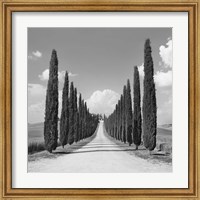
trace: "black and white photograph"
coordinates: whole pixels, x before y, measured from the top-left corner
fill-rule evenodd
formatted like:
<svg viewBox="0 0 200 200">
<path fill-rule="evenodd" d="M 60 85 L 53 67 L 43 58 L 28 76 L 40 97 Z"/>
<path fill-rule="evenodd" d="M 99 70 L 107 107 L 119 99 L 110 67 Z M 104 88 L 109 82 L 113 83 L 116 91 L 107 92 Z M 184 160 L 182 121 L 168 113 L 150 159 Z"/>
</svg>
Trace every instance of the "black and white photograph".
<svg viewBox="0 0 200 200">
<path fill-rule="evenodd" d="M 27 143 L 28 159 L 28 173 L 173 173 L 172 125 L 172 101 L 173 45 L 172 28 L 166 27 L 145 27 L 141 28 L 133 27 L 61 27 L 50 28 L 44 27 L 29 27 L 27 33 L 27 68 L 28 72 L 27 76 L 28 108 L 27 112 L 28 118 L 28 139 Z"/>
</svg>

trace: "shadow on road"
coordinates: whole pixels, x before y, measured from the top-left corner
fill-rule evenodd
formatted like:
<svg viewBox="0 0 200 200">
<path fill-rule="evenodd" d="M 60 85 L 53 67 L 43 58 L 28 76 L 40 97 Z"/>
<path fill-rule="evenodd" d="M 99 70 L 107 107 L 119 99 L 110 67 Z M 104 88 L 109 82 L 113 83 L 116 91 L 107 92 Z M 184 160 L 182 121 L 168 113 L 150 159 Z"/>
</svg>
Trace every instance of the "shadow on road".
<svg viewBox="0 0 200 200">
<path fill-rule="evenodd" d="M 116 152 L 131 151 L 136 151 L 133 149 L 122 149 L 124 150 L 120 149 L 102 149 L 104 148 L 100 149 L 99 150 L 99 146 L 98 149 L 94 150 L 86 150 L 76 151 L 68 152 L 70 151 L 66 152 L 62 151 L 63 152 L 54 152 L 57 154 L 72 154 L 87 153 L 102 152 Z"/>
<path fill-rule="evenodd" d="M 43 151 L 29 155 L 28 156 L 28 160 L 29 162 L 38 160 L 47 158 L 54 159 L 60 156 L 68 154 L 81 148 L 86 145 L 93 140 L 96 136 L 99 126 L 98 126 L 94 134 L 90 137 L 82 140 L 77 143 L 73 143 L 72 145 L 67 145 L 63 148 L 60 146 L 55 150 L 51 153 L 50 153 L 47 151 Z"/>
</svg>

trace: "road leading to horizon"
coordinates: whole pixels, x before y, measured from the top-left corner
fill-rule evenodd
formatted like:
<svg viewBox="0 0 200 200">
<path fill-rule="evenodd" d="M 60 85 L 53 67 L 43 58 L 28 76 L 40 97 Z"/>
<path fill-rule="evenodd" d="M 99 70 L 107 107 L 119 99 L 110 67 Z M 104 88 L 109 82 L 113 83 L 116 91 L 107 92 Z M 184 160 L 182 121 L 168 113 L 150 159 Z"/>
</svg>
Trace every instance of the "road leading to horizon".
<svg viewBox="0 0 200 200">
<path fill-rule="evenodd" d="M 93 140 L 88 143 L 80 148 L 76 150 L 71 153 L 60 156 L 56 158 L 46 158 L 28 162 L 28 172 L 35 172 L 52 173 L 56 172 L 65 173 L 123 173 L 146 172 L 172 172 L 172 165 L 163 162 L 159 163 L 152 163 L 152 161 L 149 161 L 130 154 L 121 148 L 116 144 L 107 136 L 105 134 L 103 126 L 103 121 L 100 121 L 98 129 L 96 135 Z"/>
</svg>

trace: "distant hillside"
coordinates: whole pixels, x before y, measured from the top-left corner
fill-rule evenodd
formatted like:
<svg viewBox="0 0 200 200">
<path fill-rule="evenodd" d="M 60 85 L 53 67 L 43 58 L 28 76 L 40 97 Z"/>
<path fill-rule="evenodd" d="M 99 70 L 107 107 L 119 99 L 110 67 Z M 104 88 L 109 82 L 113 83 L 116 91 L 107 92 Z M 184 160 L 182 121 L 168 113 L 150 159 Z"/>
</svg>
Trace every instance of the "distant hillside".
<svg viewBox="0 0 200 200">
<path fill-rule="evenodd" d="M 32 123 L 34 124 L 28 123 L 28 128 L 34 128 L 44 126 L 44 122 L 40 122 L 38 123 Z"/>
<path fill-rule="evenodd" d="M 162 125 L 158 125 L 159 128 L 167 129 L 168 130 L 172 130 L 172 124 L 164 124 Z"/>
<path fill-rule="evenodd" d="M 172 136 L 172 130 L 165 128 L 158 127 L 157 130 L 157 135 L 163 136 L 161 135 L 166 136 L 168 136 L 166 135 L 171 136 Z"/>
<path fill-rule="evenodd" d="M 30 124 L 29 122 L 28 127 L 28 139 L 29 143 L 32 142 L 43 142 L 44 140 L 44 122 L 39 122 L 41 123 Z M 59 131 L 59 126 L 60 128 L 59 123 L 59 121 L 58 124 L 58 133 Z M 59 133 L 58 134 L 59 137 Z"/>
</svg>

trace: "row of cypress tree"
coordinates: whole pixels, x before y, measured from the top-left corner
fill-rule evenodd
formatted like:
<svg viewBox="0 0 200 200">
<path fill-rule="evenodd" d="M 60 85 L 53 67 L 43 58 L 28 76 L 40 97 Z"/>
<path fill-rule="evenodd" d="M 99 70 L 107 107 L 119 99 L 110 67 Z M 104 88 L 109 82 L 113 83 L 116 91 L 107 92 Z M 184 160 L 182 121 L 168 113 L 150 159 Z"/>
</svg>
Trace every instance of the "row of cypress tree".
<svg viewBox="0 0 200 200">
<path fill-rule="evenodd" d="M 86 103 L 82 98 L 81 94 L 79 95 L 79 99 L 77 99 L 77 90 L 74 86 L 73 82 L 71 82 L 70 87 L 70 95 L 69 92 L 69 83 L 68 72 L 66 71 L 62 97 L 62 106 L 60 122 L 60 141 L 62 146 L 64 147 L 64 145 L 69 144 L 71 145 L 72 143 L 77 142 L 81 140 L 91 136 L 95 131 L 97 126 L 99 117 L 96 115 L 90 113 Z"/>
<path fill-rule="evenodd" d="M 114 111 L 108 118 L 104 116 L 104 122 L 106 130 L 111 136 L 125 143 L 128 142 L 130 146 L 133 142 L 136 146 L 136 150 L 141 143 L 141 136 L 143 131 L 143 142 L 145 147 L 150 151 L 154 149 L 156 145 L 157 123 L 157 115 L 156 96 L 154 79 L 153 58 L 152 60 L 150 41 L 148 38 L 145 42 L 144 51 L 144 89 L 143 100 L 142 115 L 141 113 L 141 104 L 140 83 L 139 74 L 137 66 L 134 67 L 134 72 L 133 95 L 133 112 L 132 110 L 130 81 L 128 80 L 126 85 L 124 86 L 122 95 L 116 106 Z M 142 121 L 142 117 L 143 115 L 143 124 Z"/>
<path fill-rule="evenodd" d="M 69 88 L 69 80 L 68 73 L 66 70 L 64 85 L 62 93 L 62 107 L 60 121 L 60 135 L 59 139 L 62 146 L 68 144 L 70 145 L 81 140 L 91 136 L 95 131 L 98 124 L 98 119 L 99 119 L 98 115 L 94 115 L 90 113 L 86 103 L 82 98 L 81 94 L 79 95 L 79 99 L 77 99 L 77 90 L 74 86 L 73 82 L 70 83 L 70 91 Z M 44 133 L 45 147 L 50 153 L 53 150 L 55 150 L 58 144 L 58 63 L 57 52 L 53 49 L 51 57 L 49 71 L 49 78 L 47 88 L 46 101 L 45 112 Z"/>
<path fill-rule="evenodd" d="M 134 76 L 138 78 L 134 78 L 134 86 L 138 87 L 137 88 L 137 89 L 138 90 L 134 89 L 134 112 L 132 112 L 132 105 L 131 92 L 130 81 L 128 78 L 126 86 L 125 84 L 123 88 L 123 93 L 120 98 L 120 99 L 116 105 L 114 112 L 108 117 L 104 116 L 104 121 L 105 127 L 107 131 L 112 137 L 125 143 L 126 143 L 127 141 L 130 146 L 133 142 L 136 146 L 137 149 L 141 142 L 141 117 L 140 96 L 140 89 L 139 74 L 138 69 L 136 66 L 134 72 L 135 70 Z M 133 128 L 134 126 L 135 130 L 133 132 Z"/>
</svg>

